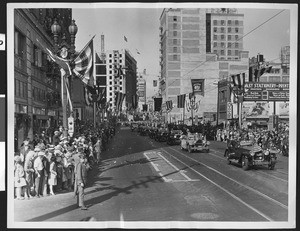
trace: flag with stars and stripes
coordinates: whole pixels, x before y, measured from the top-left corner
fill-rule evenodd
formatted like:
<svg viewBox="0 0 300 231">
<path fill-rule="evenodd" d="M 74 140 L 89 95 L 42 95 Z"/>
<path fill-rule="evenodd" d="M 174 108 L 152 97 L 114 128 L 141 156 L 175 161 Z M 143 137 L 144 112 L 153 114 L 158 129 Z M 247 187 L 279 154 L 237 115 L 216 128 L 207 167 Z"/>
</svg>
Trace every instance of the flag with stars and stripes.
<svg viewBox="0 0 300 231">
<path fill-rule="evenodd" d="M 245 81 L 245 73 L 243 73 L 239 74 L 230 76 L 232 77 L 232 79 L 234 86 L 238 86 L 236 87 L 240 88 L 244 87 Z"/>
<path fill-rule="evenodd" d="M 91 86 L 93 86 L 94 85 L 93 68 L 94 59 L 93 54 L 93 37 L 88 44 L 85 47 L 77 56 L 72 62 L 74 66 L 73 70 L 72 70 L 75 76 L 76 76 L 82 80 L 84 84 Z"/>
</svg>

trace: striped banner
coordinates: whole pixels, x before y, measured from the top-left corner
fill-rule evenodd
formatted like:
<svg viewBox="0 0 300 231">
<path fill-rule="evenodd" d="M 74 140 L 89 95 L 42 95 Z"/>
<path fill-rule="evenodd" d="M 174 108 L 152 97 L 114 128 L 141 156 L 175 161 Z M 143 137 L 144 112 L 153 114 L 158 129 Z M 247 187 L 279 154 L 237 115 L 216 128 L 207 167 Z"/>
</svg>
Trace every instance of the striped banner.
<svg viewBox="0 0 300 231">
<path fill-rule="evenodd" d="M 186 94 L 181 94 L 183 95 L 178 95 L 177 98 L 177 108 L 184 108 L 185 104 L 185 102 Z"/>
<path fill-rule="evenodd" d="M 232 77 L 232 79 L 234 86 L 238 86 L 236 87 L 241 88 L 244 86 L 245 82 L 245 73 L 243 73 L 239 74 L 230 76 Z"/>
</svg>

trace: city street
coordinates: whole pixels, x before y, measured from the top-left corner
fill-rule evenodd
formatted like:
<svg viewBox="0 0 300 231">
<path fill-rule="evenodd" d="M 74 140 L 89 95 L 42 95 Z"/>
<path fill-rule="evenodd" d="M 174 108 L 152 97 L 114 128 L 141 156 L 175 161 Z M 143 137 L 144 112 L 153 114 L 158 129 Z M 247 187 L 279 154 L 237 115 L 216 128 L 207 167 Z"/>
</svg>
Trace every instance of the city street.
<svg viewBox="0 0 300 231">
<path fill-rule="evenodd" d="M 88 210 L 84 211 L 77 208 L 73 192 L 69 192 L 36 199 L 14 201 L 14 218 L 16 222 L 79 221 L 93 216 L 97 221 L 220 221 L 245 222 L 258 221 L 267 222 L 288 220 L 288 158 L 280 155 L 275 170 L 268 170 L 265 166 L 245 171 L 238 165 L 234 164 L 228 165 L 224 155 L 226 144 L 221 142 L 211 141 L 210 152 L 206 153 L 197 152 L 191 153 L 180 149 L 180 145 L 168 146 L 165 142 L 159 143 L 146 136 L 141 136 L 136 132 L 132 132 L 129 127 L 122 126 L 118 129 L 116 134 L 110 142 L 108 149 L 102 156 L 102 162 L 95 166 L 89 173 L 89 183 L 86 193 L 85 199 Z"/>
</svg>

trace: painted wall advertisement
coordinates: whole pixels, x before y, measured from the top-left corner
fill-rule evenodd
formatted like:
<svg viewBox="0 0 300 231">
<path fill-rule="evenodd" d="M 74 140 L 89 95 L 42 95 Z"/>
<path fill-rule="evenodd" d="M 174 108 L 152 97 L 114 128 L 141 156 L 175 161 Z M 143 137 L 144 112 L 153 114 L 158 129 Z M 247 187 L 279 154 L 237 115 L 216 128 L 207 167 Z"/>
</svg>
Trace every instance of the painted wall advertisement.
<svg viewBox="0 0 300 231">
<path fill-rule="evenodd" d="M 262 101 L 256 102 L 252 102 L 248 101 L 250 102 L 243 102 L 242 114 L 243 118 L 253 118 L 251 119 L 258 118 L 270 118 L 268 117 L 274 114 L 274 102 L 266 102 Z M 289 102 L 276 102 L 275 107 L 275 114 L 279 116 L 281 118 L 288 118 L 289 114 Z"/>
<path fill-rule="evenodd" d="M 271 104 L 267 102 L 243 102 L 242 113 L 243 118 L 269 118 L 270 114 L 271 116 L 273 112 L 273 104 Z"/>
<path fill-rule="evenodd" d="M 289 101 L 289 83 L 275 83 L 260 82 L 256 83 L 247 83 L 245 84 L 245 88 L 244 101 Z"/>
</svg>

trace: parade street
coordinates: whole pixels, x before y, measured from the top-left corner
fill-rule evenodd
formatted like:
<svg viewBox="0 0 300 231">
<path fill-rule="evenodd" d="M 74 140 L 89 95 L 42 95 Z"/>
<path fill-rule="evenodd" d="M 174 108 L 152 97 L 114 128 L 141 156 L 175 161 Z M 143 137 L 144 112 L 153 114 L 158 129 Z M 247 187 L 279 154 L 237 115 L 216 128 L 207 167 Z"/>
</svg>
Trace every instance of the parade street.
<svg viewBox="0 0 300 231">
<path fill-rule="evenodd" d="M 24 221 L 29 222 L 62 221 L 80 221 L 92 216 L 97 221 L 238 221 L 245 222 L 258 221 L 267 222 L 288 220 L 288 158 L 280 155 L 274 170 L 270 170 L 266 167 L 258 167 L 245 171 L 237 164 L 228 165 L 223 153 L 227 144 L 223 142 L 211 141 L 209 153 L 196 152 L 190 153 L 181 149 L 179 145 L 170 146 L 163 142 L 157 142 L 147 136 L 141 136 L 136 132 L 125 126 L 117 128 L 116 134 L 110 142 L 107 150 L 102 153 L 102 159 L 99 165 L 95 164 L 88 174 L 89 183 L 85 191 L 85 200 L 88 210 L 83 211 L 77 208 L 73 192 L 65 192 L 37 199 L 33 198 L 29 200 L 14 200 L 14 214 L 16 222 Z"/>
</svg>

